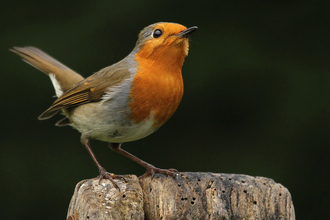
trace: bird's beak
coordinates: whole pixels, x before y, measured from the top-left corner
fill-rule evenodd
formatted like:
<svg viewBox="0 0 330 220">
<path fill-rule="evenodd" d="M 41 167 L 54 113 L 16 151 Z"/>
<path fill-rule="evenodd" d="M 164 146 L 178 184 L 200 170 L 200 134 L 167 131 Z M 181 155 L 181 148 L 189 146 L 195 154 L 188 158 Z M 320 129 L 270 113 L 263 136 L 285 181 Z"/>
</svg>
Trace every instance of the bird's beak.
<svg viewBox="0 0 330 220">
<path fill-rule="evenodd" d="M 194 32 L 199 28 L 197 26 L 193 26 L 193 27 L 188 28 L 185 30 L 184 30 L 177 34 L 175 35 L 181 38 L 185 37 L 186 38 L 187 38 Z"/>
</svg>

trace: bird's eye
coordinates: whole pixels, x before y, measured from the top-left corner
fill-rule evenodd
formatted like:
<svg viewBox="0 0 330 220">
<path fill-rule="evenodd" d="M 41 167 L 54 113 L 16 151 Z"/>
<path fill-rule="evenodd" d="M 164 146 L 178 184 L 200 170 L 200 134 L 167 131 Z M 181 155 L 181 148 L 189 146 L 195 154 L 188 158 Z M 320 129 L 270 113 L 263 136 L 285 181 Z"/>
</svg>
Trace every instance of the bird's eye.
<svg viewBox="0 0 330 220">
<path fill-rule="evenodd" d="M 153 33 L 153 37 L 156 38 L 160 37 L 163 33 L 160 29 L 156 29 Z"/>
</svg>

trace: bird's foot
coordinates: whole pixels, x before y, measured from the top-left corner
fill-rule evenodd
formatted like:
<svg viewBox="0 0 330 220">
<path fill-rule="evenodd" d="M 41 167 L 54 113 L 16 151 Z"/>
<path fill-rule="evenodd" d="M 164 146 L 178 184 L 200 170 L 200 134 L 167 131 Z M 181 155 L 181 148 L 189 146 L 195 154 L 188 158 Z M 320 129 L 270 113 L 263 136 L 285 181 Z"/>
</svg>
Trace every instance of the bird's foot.
<svg viewBox="0 0 330 220">
<path fill-rule="evenodd" d="M 144 178 L 150 175 L 153 177 L 155 173 L 161 173 L 172 176 L 172 177 L 176 179 L 179 174 L 179 172 L 175 169 L 163 169 L 157 168 L 151 165 L 147 166 L 149 167 L 146 167 L 146 172 L 141 176 L 138 178 L 140 179 Z"/>
<path fill-rule="evenodd" d="M 114 180 L 115 179 L 122 179 L 126 182 L 127 182 L 125 178 L 123 177 L 125 176 L 120 175 L 116 175 L 112 173 L 107 172 L 103 167 L 99 167 L 100 176 L 99 174 L 98 178 L 99 176 L 99 185 L 102 179 L 107 179 L 111 181 L 114 186 L 120 190 L 119 186 L 117 184 Z"/>
</svg>

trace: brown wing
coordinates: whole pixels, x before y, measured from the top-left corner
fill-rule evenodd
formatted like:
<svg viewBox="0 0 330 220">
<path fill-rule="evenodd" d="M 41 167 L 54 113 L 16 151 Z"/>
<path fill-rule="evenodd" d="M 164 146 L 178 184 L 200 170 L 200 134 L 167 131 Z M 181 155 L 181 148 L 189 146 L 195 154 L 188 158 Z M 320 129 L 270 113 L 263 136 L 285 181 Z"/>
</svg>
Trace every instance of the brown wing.
<svg viewBox="0 0 330 220">
<path fill-rule="evenodd" d="M 60 109 L 65 108 L 69 108 L 77 106 L 88 103 L 100 101 L 102 97 L 106 92 L 109 87 L 118 85 L 124 80 L 130 77 L 130 72 L 129 74 L 128 68 L 123 68 L 121 62 L 113 65 L 105 68 L 101 70 L 93 75 L 78 83 L 66 92 L 59 97 L 46 111 L 39 116 L 39 120 L 47 119 L 55 115 Z"/>
</svg>

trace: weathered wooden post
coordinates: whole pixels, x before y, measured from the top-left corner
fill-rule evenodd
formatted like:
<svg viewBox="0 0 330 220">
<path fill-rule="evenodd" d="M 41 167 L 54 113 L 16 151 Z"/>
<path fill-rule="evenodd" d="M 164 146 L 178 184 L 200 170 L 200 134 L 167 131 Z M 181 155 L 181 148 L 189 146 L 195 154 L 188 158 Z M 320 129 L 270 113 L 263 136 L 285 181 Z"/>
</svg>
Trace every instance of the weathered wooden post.
<svg viewBox="0 0 330 220">
<path fill-rule="evenodd" d="M 98 179 L 84 180 L 77 184 L 68 212 L 68 219 L 80 220 L 85 219 L 93 220 L 108 219 L 207 219 L 283 219 L 295 220 L 295 216 L 293 204 L 291 196 L 289 192 L 286 188 L 270 179 L 262 177 L 254 177 L 246 175 L 232 174 L 198 173 L 191 173 L 187 172 L 180 175 L 176 179 L 159 174 L 139 180 L 136 176 L 132 175 L 125 176 L 127 182 L 120 180 L 116 180 L 120 190 L 114 188 L 111 182 L 107 180 L 102 180 L 100 185 Z"/>
</svg>

